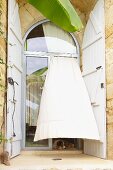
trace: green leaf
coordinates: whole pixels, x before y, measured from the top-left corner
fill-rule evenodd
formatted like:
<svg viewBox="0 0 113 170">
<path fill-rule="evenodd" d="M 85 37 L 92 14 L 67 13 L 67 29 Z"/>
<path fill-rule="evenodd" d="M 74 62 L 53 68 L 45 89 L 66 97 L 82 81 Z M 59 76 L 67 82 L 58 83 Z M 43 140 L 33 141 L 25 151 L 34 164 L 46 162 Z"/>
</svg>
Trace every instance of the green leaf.
<svg viewBox="0 0 113 170">
<path fill-rule="evenodd" d="M 0 56 L 0 64 L 5 64 L 2 58 Z"/>
<path fill-rule="evenodd" d="M 47 71 L 48 67 L 44 67 L 44 68 L 38 70 L 33 73 L 32 74 L 32 75 L 39 76 L 40 76 Z"/>
<path fill-rule="evenodd" d="M 79 31 L 79 30 L 83 28 L 82 22 L 81 21 L 73 6 L 72 5 L 69 0 L 28 0 L 28 2 L 32 5 L 38 10 L 47 18 L 54 23 L 66 31 L 71 32 Z"/>
</svg>

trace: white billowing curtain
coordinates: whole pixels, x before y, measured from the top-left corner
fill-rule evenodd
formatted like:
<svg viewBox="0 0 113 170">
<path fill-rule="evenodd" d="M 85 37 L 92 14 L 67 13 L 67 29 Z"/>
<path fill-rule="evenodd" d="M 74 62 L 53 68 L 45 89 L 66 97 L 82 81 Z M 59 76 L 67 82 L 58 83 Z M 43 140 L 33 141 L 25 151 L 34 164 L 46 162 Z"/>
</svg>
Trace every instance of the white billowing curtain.
<svg viewBox="0 0 113 170">
<path fill-rule="evenodd" d="M 46 44 L 49 52 L 67 53 L 77 54 L 77 49 L 75 45 L 75 43 L 71 35 L 65 31 L 56 26 L 52 23 L 50 21 L 49 25 L 48 23 L 44 23 L 43 25 L 43 29 L 45 37 Z"/>
<path fill-rule="evenodd" d="M 92 109 L 89 97 L 78 65 L 75 58 L 59 57 L 52 57 L 50 63 L 42 95 L 39 114 L 37 125 L 37 129 L 35 135 L 34 141 L 51 138 L 79 138 L 92 139 L 99 140 L 99 134 L 95 118 Z"/>
<path fill-rule="evenodd" d="M 81 74 L 81 72 L 76 59 L 75 58 L 71 58 L 64 56 L 66 57 L 51 57 L 51 59 L 48 70 L 43 90 L 41 100 L 39 114 L 37 122 L 37 127 L 34 139 L 34 141 L 45 139 L 54 138 L 76 138 L 93 139 L 98 140 L 100 139 L 98 129 L 95 118 L 93 112 L 91 104 L 85 84 Z M 69 43 L 74 47 L 74 43 L 70 35 L 50 23 L 51 24 L 46 23 L 43 26 L 45 36 L 50 37 L 55 37 Z M 56 42 L 56 48 L 50 43 L 48 38 L 46 38 L 46 42 L 47 46 L 49 52 L 69 52 L 76 53 L 76 47 L 72 48 L 65 48 L 65 46 L 58 46 L 57 41 Z"/>
<path fill-rule="evenodd" d="M 75 49 L 76 51 L 75 43 L 73 39 L 72 40 L 72 36 L 65 31 L 56 26 L 50 22 L 51 23 L 44 23 L 43 25 L 43 29 L 45 37 L 53 37 L 58 39 L 63 40 L 72 45 Z M 52 50 L 52 44 L 51 45 L 48 43 L 48 39 L 46 42 L 47 42 L 48 51 L 50 52 L 54 52 L 52 51 L 57 52 L 61 52 L 63 48 L 64 49 L 66 50 L 67 49 L 63 46 L 59 49 L 58 47 L 57 49 L 58 44 L 56 44 L 56 48 L 54 48 L 54 46 Z M 65 52 L 64 50 L 63 52 Z"/>
</svg>

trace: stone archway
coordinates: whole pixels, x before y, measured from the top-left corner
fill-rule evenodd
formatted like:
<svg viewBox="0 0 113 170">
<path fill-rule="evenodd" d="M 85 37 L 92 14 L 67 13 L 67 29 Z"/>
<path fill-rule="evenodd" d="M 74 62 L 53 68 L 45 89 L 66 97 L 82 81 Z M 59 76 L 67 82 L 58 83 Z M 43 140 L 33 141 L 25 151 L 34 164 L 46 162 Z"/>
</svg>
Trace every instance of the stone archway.
<svg viewBox="0 0 113 170">
<path fill-rule="evenodd" d="M 106 18 L 106 62 L 107 68 L 106 66 L 107 84 L 107 132 L 108 144 L 107 148 L 108 152 L 108 158 L 111 159 L 113 158 L 113 154 L 112 150 L 113 146 L 113 138 L 111 138 L 111 136 L 113 132 L 113 123 L 112 119 L 113 115 L 113 92 L 113 80 L 110 74 L 113 71 L 112 66 L 113 61 L 112 57 L 113 51 L 111 50 L 112 48 L 113 35 L 112 37 L 113 31 L 112 27 L 113 25 L 112 17 L 113 13 L 113 5 L 112 1 L 106 0 L 105 6 L 106 10 L 105 16 Z M 22 28 L 22 35 L 24 35 L 26 31 L 27 31 L 29 27 L 38 21 L 44 19 L 44 17 L 40 14 L 37 15 L 37 11 L 28 5 L 25 0 L 16 0 L 19 1 L 20 13 L 21 22 Z M 74 3 L 75 8 L 79 8 L 78 12 L 81 18 L 85 25 L 87 21 L 87 16 L 93 7 L 96 0 L 95 1 L 91 0 L 88 0 L 84 2 L 83 0 L 76 0 L 78 1 L 72 0 L 73 5 Z M 83 31 L 82 30 L 79 34 L 78 32 L 78 39 L 82 40 Z M 33 16 L 31 14 L 33 9 L 34 12 L 32 13 L 34 13 Z"/>
</svg>

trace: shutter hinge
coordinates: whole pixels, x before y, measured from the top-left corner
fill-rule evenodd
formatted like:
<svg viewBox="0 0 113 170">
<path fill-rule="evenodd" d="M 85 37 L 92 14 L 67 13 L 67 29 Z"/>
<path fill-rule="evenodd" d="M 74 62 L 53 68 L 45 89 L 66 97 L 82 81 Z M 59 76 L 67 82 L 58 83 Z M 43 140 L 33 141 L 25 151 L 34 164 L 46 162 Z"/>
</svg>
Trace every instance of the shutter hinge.
<svg viewBox="0 0 113 170">
<path fill-rule="evenodd" d="M 102 69 L 102 66 L 99 66 L 95 69 L 99 70 Z"/>
<path fill-rule="evenodd" d="M 101 88 L 104 88 L 104 83 L 101 83 Z"/>
</svg>

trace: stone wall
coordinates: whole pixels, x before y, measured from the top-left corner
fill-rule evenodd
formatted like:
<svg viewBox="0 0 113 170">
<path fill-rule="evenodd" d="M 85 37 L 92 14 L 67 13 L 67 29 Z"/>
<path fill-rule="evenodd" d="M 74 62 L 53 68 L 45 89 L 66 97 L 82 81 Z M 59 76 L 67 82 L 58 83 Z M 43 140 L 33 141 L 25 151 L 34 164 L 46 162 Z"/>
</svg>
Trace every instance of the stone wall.
<svg viewBox="0 0 113 170">
<path fill-rule="evenodd" d="M 22 36 L 23 37 L 30 28 L 30 27 L 36 23 L 45 19 L 43 15 L 39 12 L 31 5 L 26 2 L 26 0 L 20 0 L 18 1 L 19 3 L 19 11 L 21 24 Z M 81 48 L 82 42 L 84 31 L 84 30 L 83 28 L 80 32 L 76 32 L 75 35 L 76 38 Z M 76 8 L 76 10 L 78 14 L 81 19 L 84 26 L 85 29 L 86 23 L 86 15 L 82 12 L 81 12 L 79 8 Z M 82 52 L 80 47 L 80 62 L 81 60 L 80 64 L 81 70 L 82 68 Z"/>
<path fill-rule="evenodd" d="M 107 90 L 107 158 L 109 159 L 113 159 L 113 0 L 105 0 L 105 15 L 106 23 L 105 27 L 106 31 L 106 74 Z"/>
<path fill-rule="evenodd" d="M 107 158 L 109 159 L 113 159 L 113 0 L 105 0 L 105 7 L 106 31 L 106 73 L 107 91 Z M 19 7 L 22 31 L 23 38 L 25 34 L 28 29 L 34 24 L 39 21 L 44 19 L 44 17 L 34 8 L 30 5 L 26 3 L 26 0 L 20 0 Z M 0 0 L 0 6 L 3 8 L 0 8 L 0 27 L 3 29 L 0 29 L 0 59 L 1 57 L 5 63 L 6 61 L 6 42 L 5 37 L 6 39 L 7 21 L 7 0 Z M 4 88 L 0 86 L 0 128 L 3 122 L 3 115 L 4 95 Z M 6 65 L 2 64 L 0 64 L 0 79 L 1 77 L 0 84 L 4 85 L 5 87 L 6 77 Z M 84 26 L 86 25 L 86 17 L 88 13 L 88 11 L 84 11 L 84 7 L 83 6 L 83 11 L 80 5 L 81 9 L 76 8 L 77 11 L 79 15 L 83 22 Z M 82 44 L 82 40 L 84 31 L 83 29 L 81 32 L 75 34 L 80 45 Z M 1 153 L 3 148 L 0 144 L 0 151 Z M 75 4 L 74 0 L 73 0 L 73 4 Z M 1 35 L 1 30 L 3 31 Z M 86 10 L 88 9 L 87 7 Z"/>
<path fill-rule="evenodd" d="M 3 60 L 4 63 L 6 63 L 6 36 L 7 32 L 6 34 L 7 28 L 7 0 L 0 0 L 0 59 L 1 57 L 0 64 L 0 133 L 1 131 L 1 127 L 3 127 L 2 130 L 4 133 L 4 126 L 3 122 L 4 114 L 4 108 L 6 105 L 5 99 L 7 98 L 5 98 L 6 94 L 5 96 L 6 86 L 6 64 L 1 64 L 2 60 Z M 3 150 L 3 144 L 0 144 L 0 154 Z"/>
</svg>

